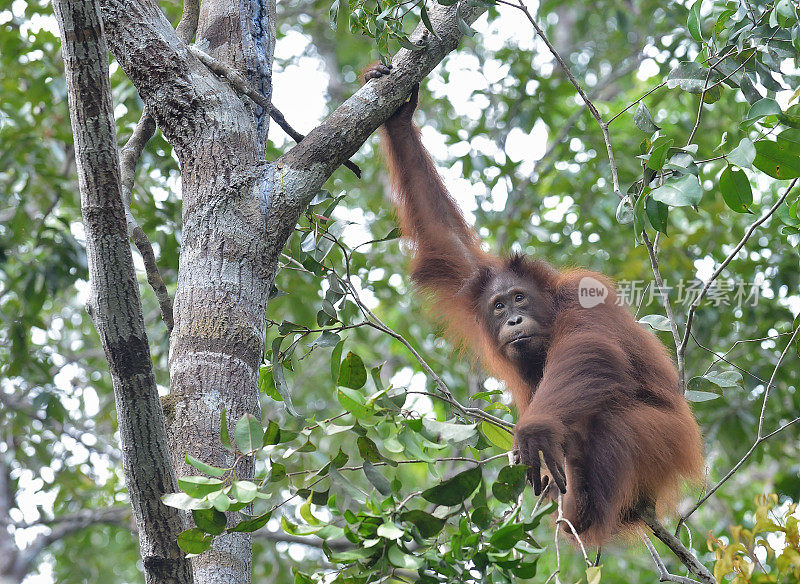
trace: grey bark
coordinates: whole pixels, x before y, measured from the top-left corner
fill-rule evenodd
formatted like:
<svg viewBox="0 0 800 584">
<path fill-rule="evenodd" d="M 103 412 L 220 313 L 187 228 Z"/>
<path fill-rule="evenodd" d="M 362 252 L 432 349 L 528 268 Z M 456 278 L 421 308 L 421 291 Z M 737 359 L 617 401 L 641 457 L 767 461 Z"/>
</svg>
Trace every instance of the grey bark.
<svg viewBox="0 0 800 584">
<path fill-rule="evenodd" d="M 126 482 L 137 527 L 146 580 L 150 583 L 188 583 L 192 581 L 189 565 L 175 541 L 183 526 L 178 511 L 161 503 L 160 496 L 176 489 L 176 479 L 170 456 L 162 413 L 149 352 L 138 288 L 127 233 L 108 68 L 107 51 L 96 0 L 55 0 L 54 7 L 60 29 L 76 158 L 91 288 L 88 309 L 98 331 L 109 365 L 114 389 Z"/>
<path fill-rule="evenodd" d="M 413 86 L 421 81 L 448 53 L 456 48 L 462 36 L 458 26 L 458 15 L 471 25 L 486 9 L 480 6 L 463 6 L 459 3 L 451 6 L 434 5 L 428 12 L 436 35 L 430 34 L 421 22 L 410 36 L 411 41 L 426 48 L 416 51 L 401 49 L 392 60 L 393 72 L 387 77 L 369 82 L 343 103 L 321 124 L 309 133 L 303 141 L 265 169 L 265 199 L 268 203 L 267 230 L 271 235 L 269 250 L 269 266 L 275 266 L 281 250 L 303 210 L 335 169 L 354 154 L 363 143 L 407 98 Z"/>
<path fill-rule="evenodd" d="M 388 78 L 370 83 L 341 105 L 326 121 L 275 163 L 262 162 L 268 127 L 268 113 L 260 110 L 205 67 L 177 36 L 154 0 L 100 0 L 110 47 L 169 142 L 173 145 L 181 166 L 183 202 L 183 246 L 181 250 L 170 352 L 171 399 L 174 409 L 167 427 L 177 475 L 197 474 L 182 461 L 186 452 L 216 466 L 230 466 L 235 460 L 219 441 L 220 412 L 224 409 L 231 424 L 246 412 L 258 415 L 257 377 L 264 349 L 266 307 L 279 256 L 303 209 L 333 171 L 356 151 L 367 137 L 392 114 L 413 88 L 461 39 L 456 17 L 459 6 L 436 6 L 429 11 L 437 35 L 424 35 L 422 26 L 411 37 L 426 44 L 422 51 L 402 51 L 394 58 L 395 72 Z M 199 48 L 245 75 L 254 88 L 270 101 L 275 2 L 210 0 L 201 5 L 197 38 Z M 251 544 L 249 533 L 218 536 L 212 549 L 192 560 L 194 579 L 198 584 L 230 582 L 250 582 Z M 472 23 L 484 9 L 464 7 L 460 16 Z M 252 476 L 252 461 L 244 460 L 237 469 L 241 476 Z M 140 368 L 149 354 L 137 354 Z"/>
</svg>

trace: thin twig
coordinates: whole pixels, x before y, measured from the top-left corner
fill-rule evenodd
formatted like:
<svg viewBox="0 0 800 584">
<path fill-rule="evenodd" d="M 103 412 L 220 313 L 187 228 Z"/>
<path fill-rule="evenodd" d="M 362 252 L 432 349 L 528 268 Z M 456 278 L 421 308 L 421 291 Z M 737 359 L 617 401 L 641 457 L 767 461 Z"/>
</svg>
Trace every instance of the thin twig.
<svg viewBox="0 0 800 584">
<path fill-rule="evenodd" d="M 380 319 L 364 304 L 355 288 L 350 281 L 349 255 L 343 245 L 334 238 L 334 242 L 342 251 L 345 257 L 346 277 L 342 277 L 332 271 L 337 280 L 349 293 L 362 314 L 366 322 L 362 323 L 392 337 L 400 342 L 413 356 L 435 383 L 440 393 L 422 392 L 408 392 L 422 394 L 439 399 L 446 402 L 467 417 L 488 422 L 510 433 L 513 431 L 514 424 L 501 419 L 478 408 L 465 406 L 456 400 L 447 385 L 407 339 L 389 327 Z M 297 260 L 283 253 L 282 258 L 289 262 L 305 269 Z"/>
<path fill-rule="evenodd" d="M 726 267 L 730 264 L 758 227 L 773 215 L 788 196 L 800 179 L 795 178 L 783 194 L 767 212 L 749 226 L 741 240 L 711 275 L 690 307 L 687 314 L 684 336 L 677 350 L 677 358 L 679 370 L 684 372 L 680 378 L 681 390 L 686 391 L 686 384 L 684 364 L 686 350 L 691 333 L 694 316 L 697 309 L 713 283 Z"/>
<path fill-rule="evenodd" d="M 592 567 L 593 563 L 590 561 L 584 545 L 577 531 L 572 523 L 566 518 L 562 514 L 558 520 L 557 518 L 556 524 L 563 523 L 567 525 L 576 541 L 578 542 L 579 546 L 587 566 L 588 567 Z"/>
<path fill-rule="evenodd" d="M 714 67 L 709 67 L 704 84 L 703 90 L 700 95 L 698 110 L 695 123 L 688 139 L 685 148 L 692 144 L 692 142 L 701 122 L 705 97 L 710 88 L 708 86 L 711 76 L 714 71 Z"/>
<path fill-rule="evenodd" d="M 527 7 L 522 0 L 518 0 L 517 4 L 504 0 L 498 0 L 498 4 L 503 4 L 518 9 L 523 12 L 535 30 L 538 35 L 546 45 L 576 90 L 599 125 L 601 130 L 607 151 L 612 175 L 613 189 L 618 196 L 622 196 L 619 186 L 618 173 L 608 128 L 608 124 L 603 121 L 602 117 L 594 104 L 574 77 L 566 63 L 549 40 L 544 32 L 530 13 Z"/>
<path fill-rule="evenodd" d="M 514 214 L 518 213 L 517 202 L 536 177 L 540 177 L 549 172 L 554 164 L 553 158 L 557 148 L 566 138 L 570 133 L 573 127 L 582 116 L 586 107 L 585 102 L 572 113 L 568 119 L 560 126 L 559 133 L 551 142 L 543 156 L 535 163 L 535 173 L 530 173 L 525 176 L 515 185 L 511 184 L 511 191 L 504 211 L 505 217 L 510 217 Z M 592 101 L 602 96 L 604 90 L 623 77 L 629 74 L 637 68 L 645 56 L 638 49 L 633 55 L 604 78 L 592 89 L 589 97 Z M 505 230 L 497 236 L 497 243 L 500 248 L 506 247 L 509 230 Z"/>
<path fill-rule="evenodd" d="M 715 364 L 721 361 L 740 371 L 741 373 L 749 375 L 761 383 L 767 383 L 763 379 L 744 368 L 734 363 L 726 358 L 725 355 L 721 355 L 709 348 L 701 344 L 692 332 L 692 339 L 698 347 L 714 355 L 716 359 L 707 369 L 704 373 L 703 376 L 707 374 Z"/>
<path fill-rule="evenodd" d="M 643 239 L 648 251 L 653 272 L 657 287 L 662 300 L 667 317 L 670 323 L 672 334 L 677 348 L 681 339 L 676 320 L 667 294 L 664 287 L 658 261 L 657 248 L 659 234 L 656 235 L 655 243 L 651 243 L 645 229 L 642 232 Z M 679 371 L 679 379 L 680 377 L 680 369 Z"/>
<path fill-rule="evenodd" d="M 786 332 L 750 339 L 743 339 L 735 341 L 731 347 L 725 353 L 721 355 L 708 348 L 705 347 L 695 340 L 693 334 L 693 339 L 699 347 L 715 355 L 716 359 L 710 364 L 705 373 L 707 373 L 720 361 L 724 361 L 729 364 L 733 365 L 730 361 L 726 361 L 725 358 L 740 344 L 770 340 L 778 338 L 782 336 L 793 334 L 791 330 Z M 748 371 L 747 373 L 762 383 L 766 383 L 766 381 Z"/>
<path fill-rule="evenodd" d="M 437 458 L 431 461 L 435 463 L 442 462 L 463 462 L 481 465 L 507 456 L 507 453 L 502 453 L 482 460 L 464 457 L 448 457 Z M 407 459 L 389 462 L 383 461 L 371 462 L 372 466 L 384 466 L 391 465 L 428 463 L 428 461 L 417 459 Z M 307 475 L 319 472 L 319 469 L 308 469 L 304 470 L 291 472 L 286 474 L 287 477 Z M 344 471 L 355 471 L 363 469 L 363 465 L 358 465 L 354 466 L 345 466 L 337 469 L 339 472 Z"/>
<path fill-rule="evenodd" d="M 632 107 L 637 104 L 656 91 L 661 88 L 667 85 L 666 80 L 651 89 L 637 99 L 630 103 L 623 109 L 609 119 L 608 123 L 609 125 L 624 113 Z"/>
<path fill-rule="evenodd" d="M 753 453 L 760 444 L 790 426 L 800 421 L 800 417 L 790 420 L 768 434 L 763 434 L 763 427 L 768 399 L 778 371 L 789 351 L 792 347 L 800 331 L 800 327 L 798 325 L 781 354 L 765 387 L 758 423 L 756 439 L 742 458 L 730 469 L 728 473 L 700 498 L 691 509 L 682 515 L 678 523 L 678 528 L 709 498 L 726 482 L 730 479 Z"/>
</svg>

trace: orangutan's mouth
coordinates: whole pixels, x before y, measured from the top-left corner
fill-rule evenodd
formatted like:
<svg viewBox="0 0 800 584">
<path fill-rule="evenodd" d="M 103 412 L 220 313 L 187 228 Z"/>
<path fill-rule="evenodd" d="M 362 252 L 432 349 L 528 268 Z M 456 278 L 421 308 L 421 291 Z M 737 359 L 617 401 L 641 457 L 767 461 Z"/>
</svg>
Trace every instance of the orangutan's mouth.
<svg viewBox="0 0 800 584">
<path fill-rule="evenodd" d="M 519 342 L 525 341 L 534 338 L 535 336 L 539 336 L 540 335 L 531 334 L 527 334 L 529 335 L 524 335 L 516 337 L 517 338 L 512 339 L 505 344 L 509 345 L 513 345 Z"/>
</svg>

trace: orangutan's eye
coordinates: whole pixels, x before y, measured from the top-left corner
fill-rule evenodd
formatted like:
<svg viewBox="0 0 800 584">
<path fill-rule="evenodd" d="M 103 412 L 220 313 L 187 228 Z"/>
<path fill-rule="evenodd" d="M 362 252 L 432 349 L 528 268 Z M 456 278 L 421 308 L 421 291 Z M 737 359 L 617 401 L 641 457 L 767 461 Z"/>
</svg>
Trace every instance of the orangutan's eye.
<svg viewBox="0 0 800 584">
<path fill-rule="evenodd" d="M 504 308 L 504 304 L 501 302 L 496 302 L 495 307 L 494 305 L 495 310 L 499 311 L 503 309 Z"/>
<path fill-rule="evenodd" d="M 525 297 L 521 294 L 517 294 L 515 297 L 515 302 L 521 302 L 524 298 Z"/>
</svg>

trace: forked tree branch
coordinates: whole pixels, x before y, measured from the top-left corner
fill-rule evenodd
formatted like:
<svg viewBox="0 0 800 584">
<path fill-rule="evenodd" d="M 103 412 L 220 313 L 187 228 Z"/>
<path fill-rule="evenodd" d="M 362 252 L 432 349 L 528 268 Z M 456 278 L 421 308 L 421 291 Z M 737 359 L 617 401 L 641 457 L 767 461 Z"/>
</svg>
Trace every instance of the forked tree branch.
<svg viewBox="0 0 800 584">
<path fill-rule="evenodd" d="M 352 156 L 369 136 L 394 113 L 410 94 L 413 87 L 420 82 L 448 53 L 456 48 L 462 37 L 458 19 L 470 24 L 486 11 L 486 7 L 459 2 L 451 6 L 436 4 L 428 12 L 435 35 L 430 33 L 421 22 L 410 36 L 411 42 L 419 46 L 419 50 L 401 49 L 392 59 L 393 71 L 389 76 L 368 82 L 334 111 L 329 117 L 313 130 L 295 147 L 267 167 L 262 183 L 265 189 L 262 193 L 267 211 L 267 232 L 275 235 L 271 240 L 268 260 L 271 265 L 275 264 L 302 211 L 335 169 Z"/>
<path fill-rule="evenodd" d="M 172 302 L 158 267 L 151 242 L 132 214 L 131 207 L 132 194 L 135 178 L 136 167 L 145 147 L 156 131 L 156 124 L 146 104 L 142 110 L 141 116 L 132 134 L 126 143 L 120 150 L 120 163 L 122 190 L 129 235 L 138 249 L 144 263 L 147 279 L 156 296 L 164 323 L 170 333 L 174 325 Z M 196 32 L 199 14 L 199 0 L 185 0 L 181 18 L 176 28 L 177 35 L 185 43 L 190 43 Z"/>
<path fill-rule="evenodd" d="M 240 73 L 194 46 L 188 47 L 194 55 L 213 72 L 227 80 L 231 85 L 235 89 L 269 112 L 270 117 L 298 144 L 306 137 L 293 128 L 278 109 L 260 93 L 251 87 L 245 77 Z M 361 177 L 361 169 L 349 159 L 342 164 L 349 169 L 359 178 Z"/>
<path fill-rule="evenodd" d="M 637 509 L 637 514 L 646 525 L 652 530 L 653 534 L 667 546 L 687 569 L 698 578 L 702 584 L 718 584 L 709 570 L 701 563 L 693 553 L 684 546 L 680 539 L 668 531 L 658 520 L 652 506 L 644 506 Z M 686 583 L 689 579 L 681 580 L 674 576 L 667 573 L 662 563 L 656 553 L 653 557 L 656 562 L 662 581 L 668 580 Z M 672 577 L 665 579 L 664 575 Z M 646 543 L 650 541 L 645 537 Z M 648 546 L 649 551 L 652 546 Z"/>
</svg>

